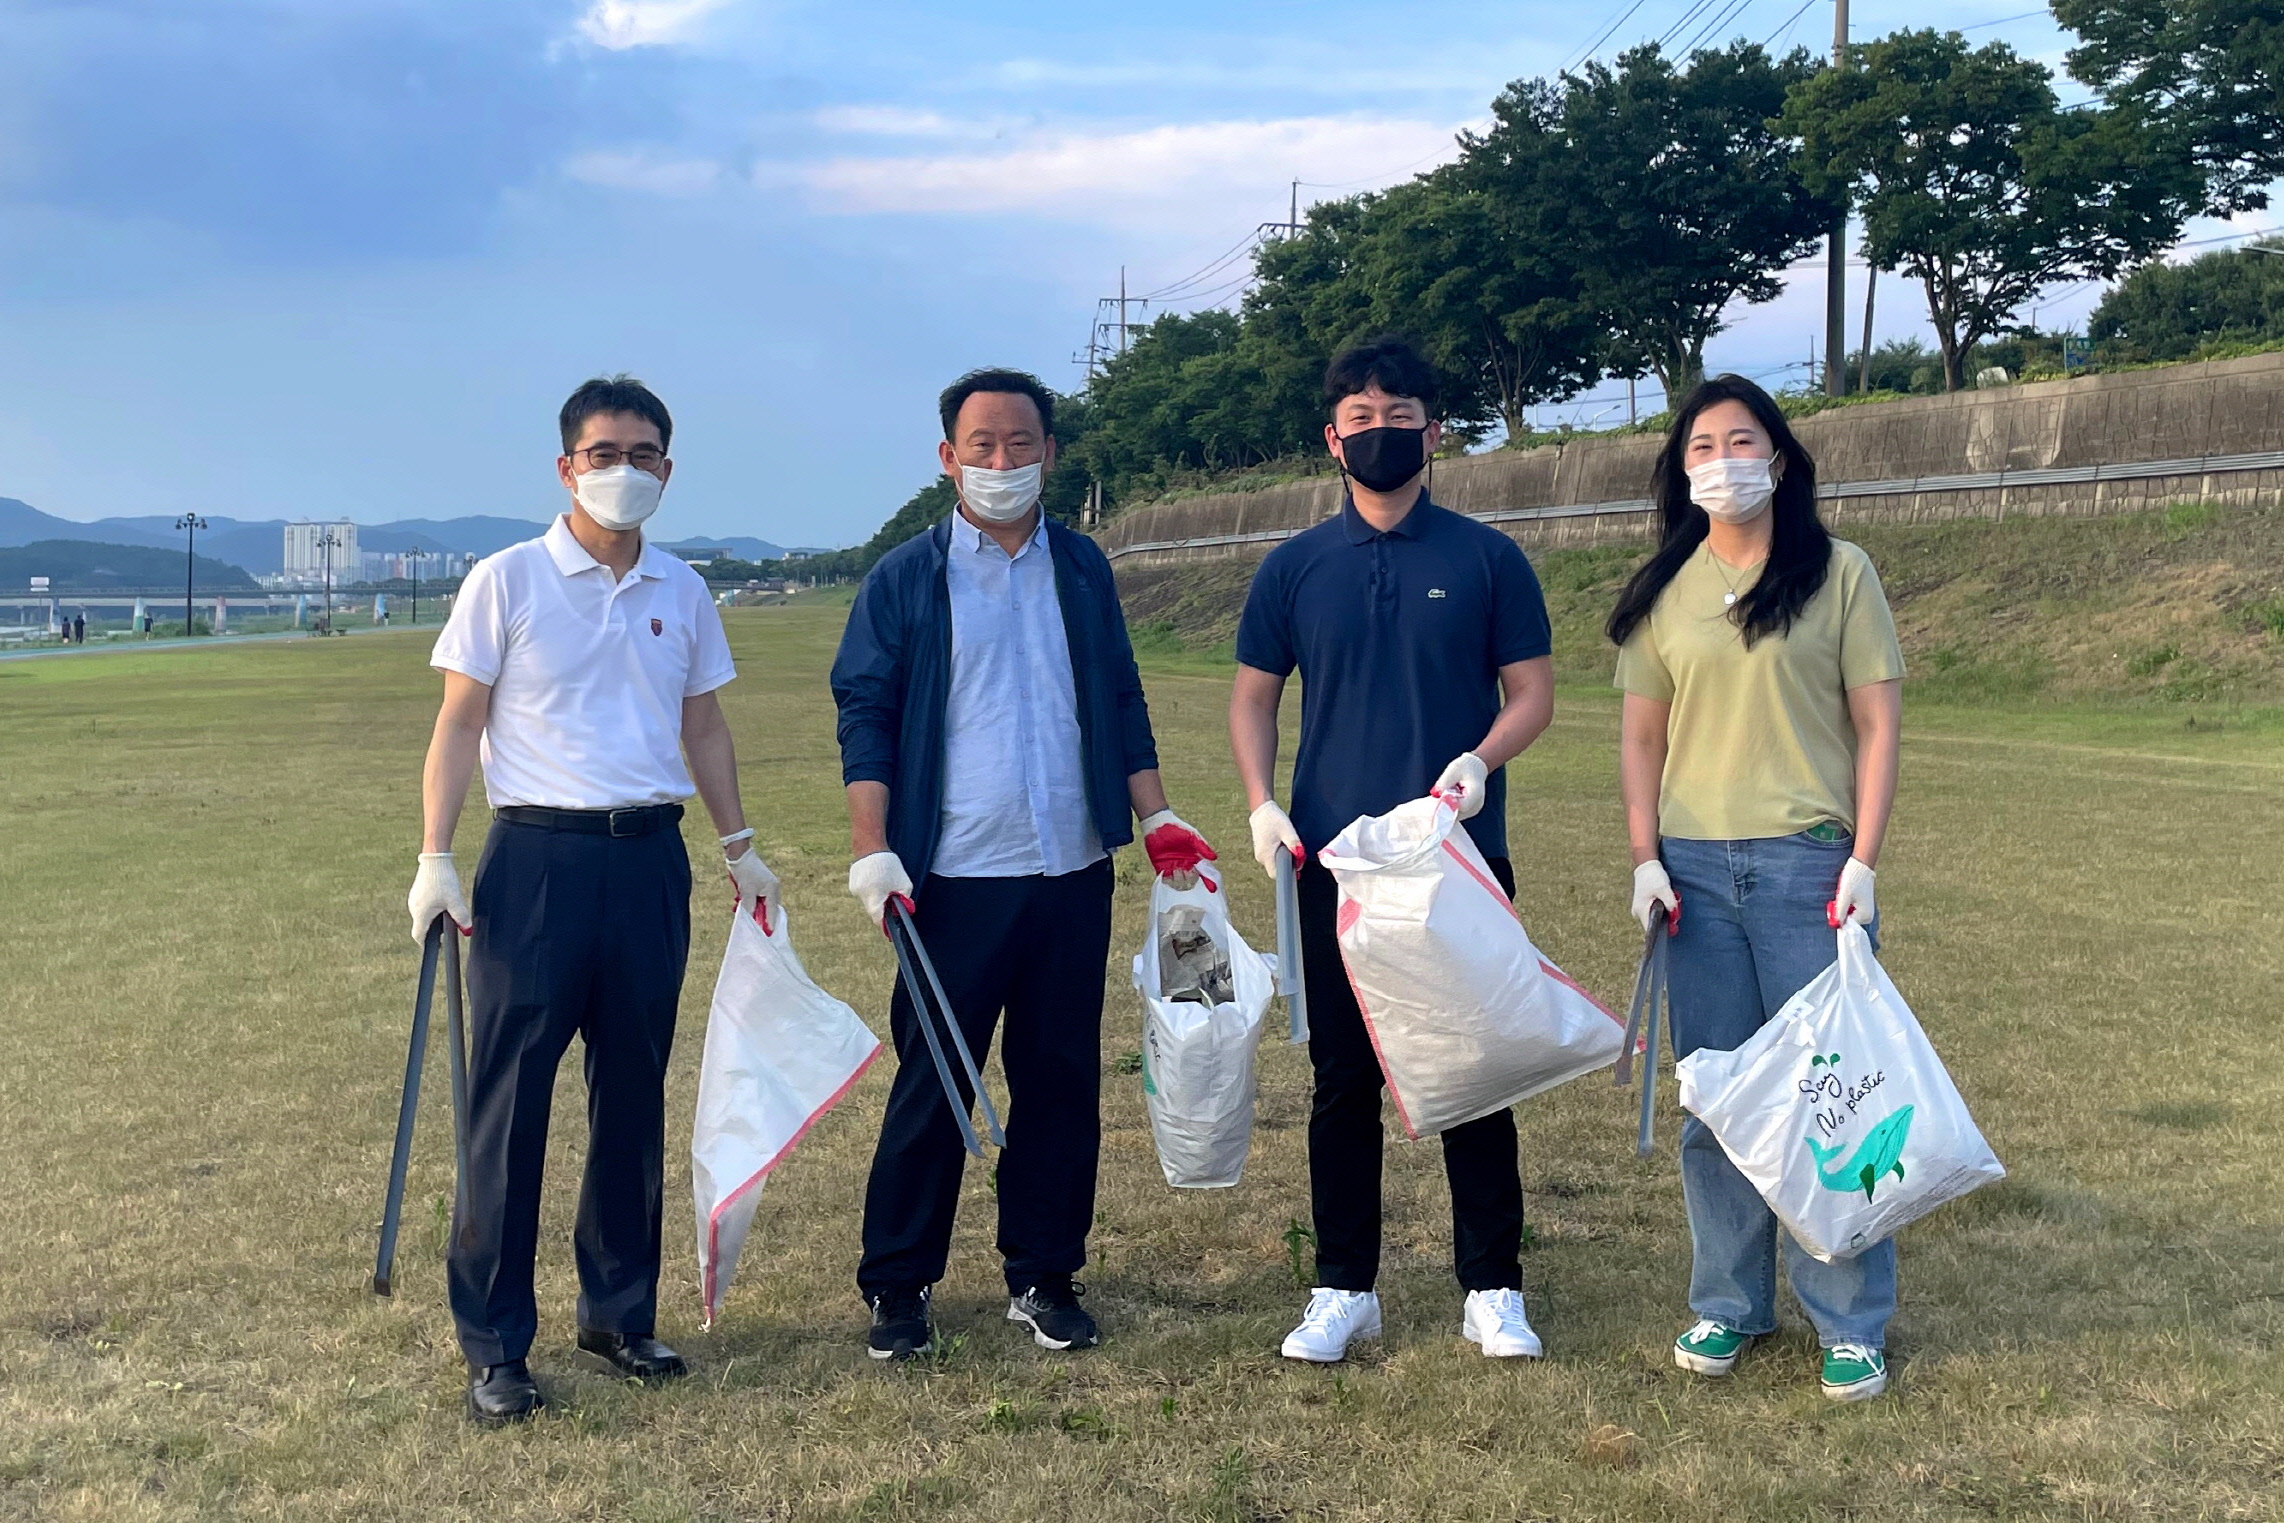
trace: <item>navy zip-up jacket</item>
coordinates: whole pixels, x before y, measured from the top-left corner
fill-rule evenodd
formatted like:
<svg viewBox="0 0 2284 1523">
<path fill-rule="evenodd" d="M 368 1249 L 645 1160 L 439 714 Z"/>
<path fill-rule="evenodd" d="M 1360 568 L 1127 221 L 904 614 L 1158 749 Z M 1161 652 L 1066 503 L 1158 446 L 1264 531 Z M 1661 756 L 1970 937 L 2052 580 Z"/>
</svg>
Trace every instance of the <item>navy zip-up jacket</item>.
<svg viewBox="0 0 2284 1523">
<path fill-rule="evenodd" d="M 946 716 L 951 673 L 952 621 L 946 570 L 951 526 L 948 519 L 884 555 L 861 584 L 831 670 L 845 783 L 876 781 L 889 788 L 888 843 L 916 884 L 925 879 L 938 842 L 943 801 Z M 1093 540 L 1049 519 L 1047 537 L 1072 667 L 1086 791 L 1093 824 L 1106 849 L 1130 843 L 1133 836 L 1128 776 L 1158 766 L 1146 702 L 1108 560 Z"/>
</svg>

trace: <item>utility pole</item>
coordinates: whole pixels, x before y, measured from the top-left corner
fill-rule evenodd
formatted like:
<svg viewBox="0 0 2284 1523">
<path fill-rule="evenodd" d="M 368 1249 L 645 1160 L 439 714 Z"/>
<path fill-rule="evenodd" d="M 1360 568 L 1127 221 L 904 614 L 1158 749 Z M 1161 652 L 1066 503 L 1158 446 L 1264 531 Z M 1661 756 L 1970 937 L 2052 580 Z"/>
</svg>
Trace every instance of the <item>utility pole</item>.
<svg viewBox="0 0 2284 1523">
<path fill-rule="evenodd" d="M 411 625 L 418 626 L 419 575 L 420 563 L 426 556 L 426 552 L 416 547 L 407 553 L 406 560 L 410 569 L 411 591 Z"/>
<path fill-rule="evenodd" d="M 1285 237 L 1296 237 L 1301 227 L 1298 218 L 1298 192 L 1301 182 L 1296 179 L 1290 183 L 1290 199 L 1288 219 L 1282 222 L 1265 222 L 1257 226 L 1257 235 L 1267 238 L 1280 234 Z"/>
<path fill-rule="evenodd" d="M 332 633 L 331 612 L 332 552 L 340 542 L 334 529 L 328 525 L 318 537 L 317 544 L 321 551 L 324 589 L 324 627 L 327 634 Z"/>
<path fill-rule="evenodd" d="M 1845 362 L 1845 270 L 1847 207 L 1844 201 L 1836 213 L 1828 241 L 1828 266 L 1824 389 L 1828 395 L 1842 396 L 1846 389 Z M 1835 25 L 1832 61 L 1834 69 L 1846 68 L 1849 39 L 1849 19 L 1848 0 L 1835 0 Z"/>
<path fill-rule="evenodd" d="M 1862 350 L 1860 368 L 1859 391 L 1866 393 L 1870 392 L 1874 310 L 1877 268 L 1867 262 L 1867 281 L 1864 312 Z"/>
</svg>

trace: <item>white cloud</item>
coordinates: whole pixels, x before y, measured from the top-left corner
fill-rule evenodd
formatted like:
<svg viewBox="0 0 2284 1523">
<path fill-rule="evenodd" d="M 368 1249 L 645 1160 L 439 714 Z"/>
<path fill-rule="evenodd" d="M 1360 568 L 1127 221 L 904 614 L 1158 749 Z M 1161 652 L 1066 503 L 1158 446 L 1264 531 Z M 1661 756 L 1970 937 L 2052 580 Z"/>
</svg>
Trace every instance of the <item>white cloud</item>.
<svg viewBox="0 0 2284 1523">
<path fill-rule="evenodd" d="M 1122 132 L 1036 131 L 1012 138 L 1004 148 L 869 157 L 840 156 L 813 163 L 767 166 L 756 174 L 759 183 L 803 186 L 829 211 L 966 215 L 1013 212 L 1073 222 L 1158 228 L 1171 217 L 1186 225 L 1218 227 L 1230 221 L 1261 220 L 1286 206 L 1290 179 L 1325 183 L 1344 193 L 1397 182 L 1454 153 L 1455 124 L 1371 117 L 1311 117 L 1280 120 L 1175 124 Z"/>
<path fill-rule="evenodd" d="M 641 150 L 595 151 L 574 157 L 564 165 L 564 173 L 573 180 L 598 187 L 676 197 L 697 196 L 713 188 L 721 178 L 721 166 L 707 159 L 666 159 Z"/>
<path fill-rule="evenodd" d="M 614 50 L 687 41 L 706 17 L 730 4 L 730 0 L 595 0 L 575 25 L 580 35 L 598 46 Z"/>
<path fill-rule="evenodd" d="M 1010 124 L 996 121 L 961 121 L 936 111 L 891 105 L 856 105 L 826 107 L 814 113 L 813 122 L 824 131 L 852 135 L 925 139 L 989 139 L 1003 136 Z"/>
</svg>

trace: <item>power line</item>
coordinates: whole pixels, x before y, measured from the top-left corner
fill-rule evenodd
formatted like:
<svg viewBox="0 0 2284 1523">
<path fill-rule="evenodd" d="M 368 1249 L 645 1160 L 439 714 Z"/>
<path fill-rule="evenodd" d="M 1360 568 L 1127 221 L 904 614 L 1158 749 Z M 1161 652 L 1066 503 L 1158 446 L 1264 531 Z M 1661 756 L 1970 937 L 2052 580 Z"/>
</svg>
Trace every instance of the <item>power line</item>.
<svg viewBox="0 0 2284 1523">
<path fill-rule="evenodd" d="M 1717 41 L 1717 34 L 1726 28 L 1745 11 L 1750 8 L 1754 0 L 1734 0 L 1729 6 L 1699 30 L 1681 50 L 1684 54 L 1693 52 L 1710 39 Z"/>
<path fill-rule="evenodd" d="M 1961 32 L 1986 28 L 2006 24 L 2011 22 L 2044 16 L 2049 13 L 2044 10 L 2037 10 L 1960 27 L 1956 29 Z"/>
<path fill-rule="evenodd" d="M 1817 3 L 1817 0 L 1803 0 L 1803 4 L 1793 12 L 1784 24 L 1762 41 L 1761 46 L 1766 49 L 1779 38 L 1787 35 L 1811 6 Z"/>
<path fill-rule="evenodd" d="M 1694 0 L 1669 29 L 1658 38 L 1658 43 L 1661 48 L 1670 43 L 1684 30 L 1715 4 L 1717 0 Z"/>
<path fill-rule="evenodd" d="M 1633 0 L 1632 4 L 1607 25 L 1589 44 L 1578 50 L 1564 61 L 1557 72 L 1563 73 L 1590 60 L 1642 6 L 1647 0 Z"/>
</svg>

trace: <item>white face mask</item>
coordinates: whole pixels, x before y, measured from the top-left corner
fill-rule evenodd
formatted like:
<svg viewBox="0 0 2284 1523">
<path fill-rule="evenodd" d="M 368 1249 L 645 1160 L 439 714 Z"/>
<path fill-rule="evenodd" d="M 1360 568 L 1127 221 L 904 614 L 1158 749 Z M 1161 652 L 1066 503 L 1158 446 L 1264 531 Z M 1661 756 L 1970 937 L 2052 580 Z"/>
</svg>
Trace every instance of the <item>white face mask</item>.
<svg viewBox="0 0 2284 1523">
<path fill-rule="evenodd" d="M 656 512 L 665 483 L 659 477 L 625 463 L 574 476 L 574 495 L 579 504 L 595 522 L 605 528 L 622 531 L 636 528 Z"/>
<path fill-rule="evenodd" d="M 1005 524 L 1017 521 L 1035 505 L 1040 497 L 1044 466 L 1042 462 L 1004 471 L 972 466 L 961 466 L 960 497 L 972 514 L 990 523 Z"/>
<path fill-rule="evenodd" d="M 1708 460 L 1687 469 L 1691 500 L 1713 519 L 1730 524 L 1744 523 L 1756 517 L 1770 505 L 1775 487 L 1771 460 L 1763 458 L 1730 457 Z"/>
</svg>

